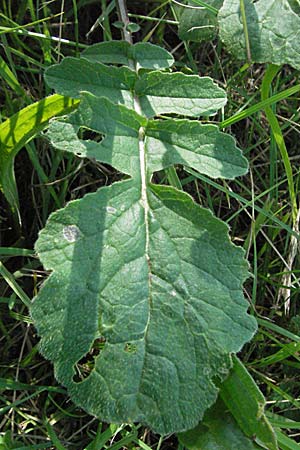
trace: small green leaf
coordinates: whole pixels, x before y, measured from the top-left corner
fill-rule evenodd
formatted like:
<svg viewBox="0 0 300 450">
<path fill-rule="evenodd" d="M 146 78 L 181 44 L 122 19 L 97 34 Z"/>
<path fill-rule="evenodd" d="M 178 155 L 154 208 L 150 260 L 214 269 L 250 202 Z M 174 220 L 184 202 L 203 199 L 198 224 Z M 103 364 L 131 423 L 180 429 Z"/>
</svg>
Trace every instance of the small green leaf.
<svg viewBox="0 0 300 450">
<path fill-rule="evenodd" d="M 59 95 L 55 94 L 26 107 L 5 121 L 0 126 L 0 188 L 5 196 L 13 211 L 18 215 L 19 207 L 18 196 L 13 167 L 14 163 L 14 159 L 20 149 L 42 130 L 48 125 L 50 119 L 56 116 L 68 113 L 76 108 L 79 102 Z"/>
<path fill-rule="evenodd" d="M 177 434 L 179 441 L 189 450 L 254 450 L 262 449 L 253 440 L 245 436 L 232 416 L 226 408 L 226 406 L 221 399 L 218 399 L 215 405 L 206 412 L 201 422 L 195 428 L 184 433 Z"/>
<path fill-rule="evenodd" d="M 267 450 L 278 450 L 275 433 L 266 417 L 264 410 L 265 404 L 265 399 L 255 382 L 243 364 L 239 361 L 237 357 L 234 357 L 234 362 L 233 367 L 228 378 L 224 381 L 220 387 L 220 396 L 243 431 L 249 437 L 254 437 L 257 443 Z"/>
<path fill-rule="evenodd" d="M 132 45 L 125 41 L 111 41 L 109 42 L 104 42 L 90 46 L 82 52 L 81 56 L 92 62 L 99 62 L 107 64 L 121 64 L 130 65 L 131 60 L 141 68 L 150 69 L 164 69 L 172 66 L 174 62 L 174 59 L 172 55 L 164 49 L 150 43 L 139 43 Z"/>
<path fill-rule="evenodd" d="M 199 7 L 195 8 L 184 8 L 179 21 L 179 37 L 183 40 L 189 40 L 199 42 L 213 39 L 217 32 L 217 14 L 209 10 L 204 7 Z M 206 0 L 206 4 L 207 3 L 215 8 L 219 9 L 223 4 L 223 0 Z M 189 2 L 189 4 L 193 5 L 193 2 Z"/>
<path fill-rule="evenodd" d="M 127 24 L 126 29 L 126 30 L 131 32 L 132 33 L 136 32 L 140 30 L 140 26 L 136 23 L 131 22 Z"/>
<path fill-rule="evenodd" d="M 251 61 L 262 63 L 269 62 L 277 65 L 288 64 L 297 69 L 300 68 L 300 28 L 299 5 L 297 6 L 298 14 L 294 11 L 296 3 L 292 3 L 293 9 L 288 0 L 261 0 L 257 1 L 249 0 L 244 0 L 245 14 L 249 38 Z M 225 0 L 218 17 L 220 30 L 220 36 L 226 46 L 237 59 L 246 59 L 246 43 L 243 22 L 241 15 L 240 4 L 240 0 Z"/>
<path fill-rule="evenodd" d="M 124 27 L 124 23 L 121 21 L 115 21 L 114 23 L 113 21 L 113 26 L 119 29 L 123 29 Z"/>
<path fill-rule="evenodd" d="M 130 45 L 127 41 L 108 41 L 95 44 L 88 47 L 81 53 L 81 57 L 88 59 L 91 63 L 98 62 L 105 64 L 120 64 L 129 65 L 128 52 Z M 123 28 L 123 22 L 122 25 Z"/>
</svg>

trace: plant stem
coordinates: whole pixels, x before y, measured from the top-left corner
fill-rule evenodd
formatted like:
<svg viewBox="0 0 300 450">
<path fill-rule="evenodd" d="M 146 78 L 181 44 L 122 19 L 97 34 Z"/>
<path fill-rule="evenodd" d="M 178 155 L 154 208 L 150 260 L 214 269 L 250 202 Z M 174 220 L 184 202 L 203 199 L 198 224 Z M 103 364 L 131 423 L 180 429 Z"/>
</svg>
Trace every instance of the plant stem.
<svg viewBox="0 0 300 450">
<path fill-rule="evenodd" d="M 123 24 L 123 32 L 124 40 L 131 44 L 133 43 L 131 33 L 127 28 L 127 27 L 130 22 L 128 15 L 126 3 L 126 0 L 117 0 L 117 2 L 116 3 L 120 19 Z"/>
<path fill-rule="evenodd" d="M 124 24 L 123 31 L 124 40 L 131 44 L 133 43 L 132 39 L 131 32 L 127 30 L 127 26 L 130 21 L 128 15 L 126 3 L 126 0 L 117 0 L 116 4 L 121 22 Z M 170 185 L 178 189 L 183 190 L 178 176 L 175 167 L 171 167 L 165 170 Z M 140 109 L 139 100 L 135 95 L 135 109 L 140 115 Z M 141 162 L 145 166 L 144 155 L 143 150 L 140 154 L 141 157 L 142 155 Z M 144 130 L 141 130 L 140 135 L 141 141 L 145 140 L 144 139 Z M 129 63 L 136 71 L 136 68 L 133 61 Z M 143 176 L 142 179 L 143 182 Z"/>
<path fill-rule="evenodd" d="M 240 9 L 242 17 L 242 21 L 243 25 L 245 39 L 247 58 L 249 63 L 251 63 L 251 53 L 249 37 L 247 21 L 245 7 L 244 0 L 240 0 Z"/>
</svg>

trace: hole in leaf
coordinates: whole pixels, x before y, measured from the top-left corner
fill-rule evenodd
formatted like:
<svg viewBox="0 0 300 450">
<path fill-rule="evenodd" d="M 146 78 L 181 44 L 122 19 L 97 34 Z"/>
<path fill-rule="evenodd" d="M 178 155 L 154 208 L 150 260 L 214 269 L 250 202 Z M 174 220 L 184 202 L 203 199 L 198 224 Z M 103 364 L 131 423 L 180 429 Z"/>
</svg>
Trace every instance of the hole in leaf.
<svg viewBox="0 0 300 450">
<path fill-rule="evenodd" d="M 82 140 L 91 140 L 95 142 L 99 143 L 104 139 L 104 135 L 98 132 L 85 127 L 80 127 L 80 128 L 77 134 L 78 138 Z"/>
<path fill-rule="evenodd" d="M 137 349 L 137 346 L 134 344 L 130 343 L 126 343 L 124 347 L 124 351 L 128 353 L 136 353 Z"/>
<path fill-rule="evenodd" d="M 95 362 L 97 357 L 103 349 L 105 344 L 105 338 L 102 337 L 95 340 L 91 349 L 87 354 L 76 363 L 74 367 L 76 372 L 73 377 L 73 381 L 76 383 L 80 383 L 88 378 L 92 372 L 95 366 Z"/>
</svg>

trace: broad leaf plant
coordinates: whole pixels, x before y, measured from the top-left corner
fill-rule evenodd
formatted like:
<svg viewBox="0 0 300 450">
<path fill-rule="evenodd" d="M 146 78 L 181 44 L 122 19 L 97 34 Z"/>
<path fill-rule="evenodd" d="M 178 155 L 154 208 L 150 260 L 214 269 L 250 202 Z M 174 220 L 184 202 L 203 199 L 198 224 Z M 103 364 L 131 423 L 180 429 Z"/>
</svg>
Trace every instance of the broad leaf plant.
<svg viewBox="0 0 300 450">
<path fill-rule="evenodd" d="M 83 52 L 80 58 L 66 57 L 61 63 L 48 68 L 45 81 L 59 94 L 81 100 L 78 109 L 66 116 L 52 120 L 47 134 L 54 148 L 109 165 L 124 175 L 122 180 L 69 203 L 51 215 L 36 244 L 36 249 L 46 270 L 52 271 L 34 301 L 31 312 L 41 340 L 41 352 L 53 363 L 57 380 L 65 386 L 74 402 L 102 420 L 109 422 L 142 422 L 160 434 L 190 429 L 198 424 L 207 409 L 216 402 L 219 383 L 225 379 L 231 366 L 231 354 L 239 351 L 256 331 L 256 320 L 247 312 L 248 304 L 243 295 L 242 285 L 249 273 L 242 249 L 231 242 L 228 235 L 228 226 L 206 209 L 199 206 L 189 195 L 170 186 L 157 184 L 155 173 L 178 164 L 190 167 L 211 177 L 232 179 L 246 173 L 248 165 L 233 137 L 220 131 L 217 125 L 199 122 L 199 117 L 213 115 L 226 104 L 226 93 L 208 77 L 172 72 L 171 67 L 174 61 L 172 55 L 163 49 L 148 43 L 114 42 L 95 44 Z"/>
</svg>

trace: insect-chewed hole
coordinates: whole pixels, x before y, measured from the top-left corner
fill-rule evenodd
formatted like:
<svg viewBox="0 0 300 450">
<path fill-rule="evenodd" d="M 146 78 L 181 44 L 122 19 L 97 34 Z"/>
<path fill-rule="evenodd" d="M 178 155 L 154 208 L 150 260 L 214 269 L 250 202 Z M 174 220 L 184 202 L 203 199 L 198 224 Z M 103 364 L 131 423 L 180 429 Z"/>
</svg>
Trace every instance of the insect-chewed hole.
<svg viewBox="0 0 300 450">
<path fill-rule="evenodd" d="M 96 357 L 100 354 L 104 347 L 105 343 L 105 339 L 101 337 L 95 340 L 91 349 L 87 354 L 76 363 L 74 367 L 75 373 L 72 380 L 76 383 L 80 383 L 88 378 L 94 369 L 95 365 Z"/>
<path fill-rule="evenodd" d="M 124 351 L 128 353 L 136 353 L 137 349 L 137 346 L 134 344 L 129 342 L 127 343 L 126 343 L 124 347 Z"/>
<path fill-rule="evenodd" d="M 91 140 L 99 143 L 100 142 L 104 139 L 104 135 L 98 132 L 85 127 L 80 127 L 80 128 L 77 134 L 78 138 L 82 140 Z"/>
</svg>

